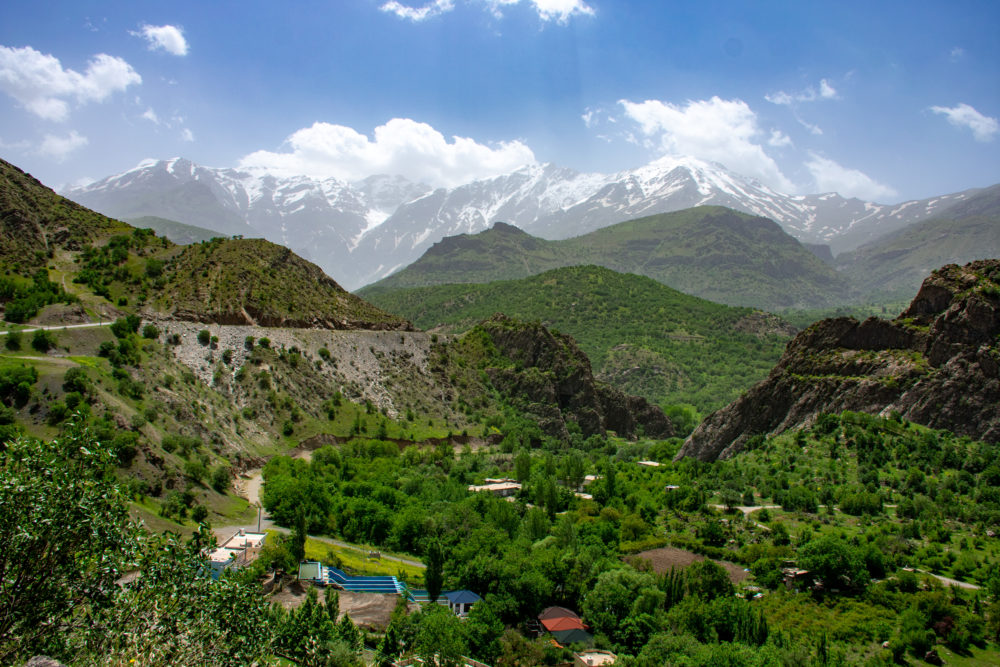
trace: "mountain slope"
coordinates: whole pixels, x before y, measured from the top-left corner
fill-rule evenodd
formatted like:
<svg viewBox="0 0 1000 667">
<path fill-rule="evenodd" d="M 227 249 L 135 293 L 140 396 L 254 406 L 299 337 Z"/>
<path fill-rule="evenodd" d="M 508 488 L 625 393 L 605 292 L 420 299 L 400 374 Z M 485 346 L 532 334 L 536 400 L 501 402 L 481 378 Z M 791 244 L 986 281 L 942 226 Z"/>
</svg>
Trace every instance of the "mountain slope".
<svg viewBox="0 0 1000 667">
<path fill-rule="evenodd" d="M 167 238 L 171 241 L 180 245 L 186 245 L 212 239 L 219 236 L 219 233 L 208 229 L 153 216 L 143 216 L 143 217 L 126 220 L 130 225 L 140 229 L 146 228 L 151 229 L 159 236 Z"/>
<path fill-rule="evenodd" d="M 10 164 L 0 161 L 0 260 L 5 268 L 45 267 L 49 263 L 58 264 L 64 288 L 74 282 L 88 286 L 92 305 L 127 307 L 138 304 L 148 317 L 170 317 L 207 322 L 330 328 L 409 328 L 408 322 L 379 310 L 344 290 L 318 267 L 296 256 L 289 249 L 263 240 L 225 239 L 179 247 L 164 238 L 93 212 L 62 197 Z"/>
<path fill-rule="evenodd" d="M 410 329 L 409 324 L 400 318 L 388 314 L 344 290 L 317 266 L 300 258 L 287 248 L 261 239 L 215 239 L 209 242 L 186 246 L 167 265 L 165 282 L 152 302 L 178 319 L 229 324 L 255 324 L 260 326 L 341 329 Z"/>
<path fill-rule="evenodd" d="M 594 266 L 561 268 L 527 278 L 479 285 L 457 284 L 384 291 L 370 295 L 373 304 L 405 316 L 421 328 L 454 332 L 465 331 L 497 311 L 523 321 L 539 321 L 573 337 L 592 362 L 597 378 L 660 404 L 691 403 L 703 411 L 719 408 L 765 376 L 794 330 L 777 318 L 750 309 L 728 307 L 683 294 L 645 277 L 625 274 Z"/>
<path fill-rule="evenodd" d="M 821 413 L 836 413 L 846 410 L 887 414 L 894 412 L 917 423 L 993 442 L 1000 441 L 1000 286 L 1000 260 L 984 260 L 963 266 L 944 266 L 926 279 L 908 309 L 891 322 L 872 318 L 860 323 L 852 318 L 825 320 L 814 324 L 789 343 L 785 353 L 767 378 L 733 403 L 709 416 L 688 438 L 678 456 L 691 456 L 704 460 L 729 457 L 741 451 L 753 436 L 783 431 L 812 421 Z"/>
<path fill-rule="evenodd" d="M 618 271 L 648 276 L 680 291 L 730 305 L 756 307 L 770 310 L 794 307 L 822 307 L 844 302 L 848 291 L 847 283 L 831 268 L 787 234 L 774 222 L 719 207 L 706 206 L 673 213 L 662 214 L 609 226 L 586 235 L 562 241 L 544 241 L 504 225 L 477 235 L 446 238 L 431 248 L 418 261 L 386 279 L 357 292 L 369 299 L 384 289 L 454 282 L 477 282 L 524 277 L 549 268 L 592 263 Z"/>
<path fill-rule="evenodd" d="M 843 198 L 839 194 L 785 195 L 727 169 L 722 165 L 685 157 L 665 157 L 647 165 L 613 174 L 586 174 L 548 164 L 527 165 L 511 173 L 450 188 L 432 189 L 397 176 L 372 176 L 358 183 L 312 179 L 304 176 L 280 177 L 255 171 L 205 168 L 182 159 L 146 163 L 126 172 L 65 192 L 76 201 L 116 217 L 158 216 L 219 231 L 224 234 L 260 235 L 289 247 L 317 263 L 350 290 L 380 279 L 417 259 L 430 245 L 447 236 L 480 232 L 500 219 L 545 239 L 566 239 L 629 219 L 704 205 L 718 205 L 773 219 L 794 237 L 805 243 L 829 245 L 835 255 L 920 220 L 926 219 L 965 199 L 971 191 L 889 206 Z"/>
<path fill-rule="evenodd" d="M 849 278 L 861 294 L 873 294 L 890 298 L 914 294 L 925 276 L 934 268 L 948 264 L 962 264 L 976 260 L 1000 256 L 1000 184 L 985 189 L 950 207 L 941 215 L 905 228 L 837 257 L 836 264 L 839 271 Z"/>
<path fill-rule="evenodd" d="M 130 229 L 125 224 L 89 210 L 58 195 L 10 163 L 0 160 L 0 261 L 9 266 L 16 264 L 24 271 L 43 266 L 52 252 L 57 249 L 79 250 L 93 240 Z"/>
</svg>

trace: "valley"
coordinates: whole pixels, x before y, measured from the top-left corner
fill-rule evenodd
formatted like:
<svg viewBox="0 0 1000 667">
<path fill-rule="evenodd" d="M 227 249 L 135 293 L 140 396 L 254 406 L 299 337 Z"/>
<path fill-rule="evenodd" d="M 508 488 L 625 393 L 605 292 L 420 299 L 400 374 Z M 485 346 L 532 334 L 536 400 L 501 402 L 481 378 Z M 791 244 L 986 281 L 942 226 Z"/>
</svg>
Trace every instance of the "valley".
<svg viewBox="0 0 1000 667">
<path fill-rule="evenodd" d="M 840 316 L 798 329 L 763 307 L 842 307 L 836 295 L 851 288 L 774 223 L 716 206 L 627 221 L 569 241 L 545 241 L 508 226 L 441 241 L 411 267 L 354 295 L 283 245 L 250 238 L 209 238 L 182 245 L 73 205 L 6 163 L 1 191 L 4 324 L 0 357 L 0 521 L 0 572 L 16 572 L 33 587 L 1 587 L 0 660 L 17 664 L 44 652 L 72 664 L 149 662 L 153 653 L 174 664 L 358 664 L 436 655 L 457 665 L 466 656 L 492 665 L 563 664 L 588 645 L 612 652 L 621 665 L 928 664 L 944 655 L 991 662 L 1000 658 L 1000 475 L 996 418 L 1000 285 L 996 259 L 936 268 L 902 312 L 862 321 Z M 391 604 L 293 579 L 302 560 L 317 560 L 355 576 L 395 577 L 408 587 Z M 256 529 L 258 499 L 268 518 L 266 543 L 253 563 L 212 580 L 204 576 L 206 546 L 238 529 Z M 535 619 L 553 605 L 581 614 L 584 634 L 557 641 Z M 666 286 L 665 272 L 678 256 L 714 258 L 707 273 L 693 265 L 670 279 L 703 286 L 701 298 Z M 480 598 L 462 620 L 446 606 L 415 600 L 468 590 Z M 472 490 L 495 480 L 513 495 Z"/>
</svg>

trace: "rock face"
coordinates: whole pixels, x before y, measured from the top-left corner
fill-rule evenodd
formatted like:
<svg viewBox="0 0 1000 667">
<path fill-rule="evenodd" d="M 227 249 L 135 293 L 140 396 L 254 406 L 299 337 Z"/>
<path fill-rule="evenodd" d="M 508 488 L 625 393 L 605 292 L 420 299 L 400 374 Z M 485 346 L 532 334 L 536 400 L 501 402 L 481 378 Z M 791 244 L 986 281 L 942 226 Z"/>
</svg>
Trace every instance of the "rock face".
<svg viewBox="0 0 1000 667">
<path fill-rule="evenodd" d="M 709 416 L 686 441 L 677 458 L 689 456 L 708 461 L 733 456 L 755 435 L 775 433 L 809 423 L 822 413 L 835 413 L 848 410 L 880 414 L 895 412 L 914 422 L 997 443 L 1000 437 L 1000 260 L 982 260 L 962 266 L 947 265 L 928 277 L 907 310 L 891 322 L 872 318 L 859 323 L 851 317 L 826 320 L 813 324 L 789 343 L 783 356 L 770 375 L 735 402 Z"/>
<path fill-rule="evenodd" d="M 576 422 L 585 437 L 612 431 L 623 437 L 635 437 L 640 431 L 650 437 L 670 437 L 674 433 L 672 425 L 661 410 L 640 397 L 630 396 L 613 387 L 597 382 L 594 378 L 589 360 L 570 337 L 552 332 L 537 323 L 524 323 L 498 314 L 480 325 L 500 355 L 513 362 L 511 366 L 493 367 L 486 370 L 493 385 L 536 420 L 540 428 L 549 435 L 569 439 L 568 421 Z"/>
</svg>

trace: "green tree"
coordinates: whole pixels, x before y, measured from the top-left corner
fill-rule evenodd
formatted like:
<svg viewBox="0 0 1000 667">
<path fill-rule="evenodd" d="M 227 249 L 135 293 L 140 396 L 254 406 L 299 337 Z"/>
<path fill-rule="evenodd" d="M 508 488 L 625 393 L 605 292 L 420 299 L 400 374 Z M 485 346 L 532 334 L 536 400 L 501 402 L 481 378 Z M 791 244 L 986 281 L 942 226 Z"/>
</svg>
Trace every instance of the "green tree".
<svg viewBox="0 0 1000 667">
<path fill-rule="evenodd" d="M 697 562 L 685 569 L 684 573 L 688 595 L 697 596 L 707 601 L 720 597 L 733 596 L 734 588 L 725 569 L 714 561 L 706 559 Z"/>
<path fill-rule="evenodd" d="M 39 329 L 34 332 L 31 342 L 31 345 L 36 351 L 44 353 L 56 346 L 56 340 L 53 334 L 49 331 L 43 329 Z"/>
<path fill-rule="evenodd" d="M 809 541 L 799 552 L 799 561 L 802 568 L 808 570 L 814 576 L 822 580 L 828 589 L 833 588 L 855 592 L 863 591 L 871 581 L 860 550 L 833 536 L 826 536 Z"/>
<path fill-rule="evenodd" d="M 289 544 L 289 550 L 295 563 L 303 562 L 305 558 L 305 545 L 307 534 L 306 512 L 303 508 L 299 508 L 291 534 Z"/>
<path fill-rule="evenodd" d="M 425 582 L 430 600 L 432 603 L 436 601 L 441 592 L 443 584 L 443 576 L 444 556 L 442 547 L 439 540 L 433 538 L 427 546 L 426 555 L 426 561 Z"/>
<path fill-rule="evenodd" d="M 115 580 L 122 575 L 137 549 L 136 531 L 129 519 L 125 501 L 116 485 L 103 473 L 115 463 L 110 451 L 102 447 L 78 426 L 71 426 L 66 439 L 44 442 L 21 439 L 8 443 L 0 456 L 0 574 L 0 663 L 11 664 L 19 654 L 28 657 L 44 647 L 65 642 L 61 628 L 70 621 L 72 611 L 86 604 L 98 605 L 109 604 L 115 593 Z"/>
<path fill-rule="evenodd" d="M 445 607 L 433 603 L 424 606 L 415 619 L 417 630 L 412 646 L 414 653 L 424 659 L 426 664 L 432 667 L 454 667 L 462 664 L 461 656 L 467 651 L 467 644 L 464 625 L 461 620 Z"/>
</svg>

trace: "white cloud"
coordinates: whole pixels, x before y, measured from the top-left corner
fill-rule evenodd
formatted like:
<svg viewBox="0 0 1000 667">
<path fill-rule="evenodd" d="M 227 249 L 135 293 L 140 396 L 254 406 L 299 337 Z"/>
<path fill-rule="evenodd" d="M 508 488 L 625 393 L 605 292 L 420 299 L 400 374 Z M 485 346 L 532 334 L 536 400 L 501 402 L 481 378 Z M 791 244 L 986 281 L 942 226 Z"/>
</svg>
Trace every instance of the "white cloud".
<svg viewBox="0 0 1000 667">
<path fill-rule="evenodd" d="M 581 0 L 529 0 L 539 14 L 542 19 L 547 21 L 552 20 L 565 24 L 573 15 L 584 15 L 593 16 L 595 13 L 591 7 Z"/>
<path fill-rule="evenodd" d="M 806 166 L 812 175 L 819 192 L 836 192 L 847 197 L 855 197 L 866 200 L 875 201 L 884 201 L 895 196 L 897 192 L 892 188 L 876 181 L 859 170 L 847 168 L 828 158 L 812 153 Z"/>
<path fill-rule="evenodd" d="M 570 18 L 576 15 L 594 16 L 595 12 L 584 0 L 527 0 L 543 21 L 555 21 L 561 24 L 567 23 Z M 434 0 L 418 7 L 410 6 L 396 0 L 388 0 L 379 7 L 381 11 L 393 14 L 402 19 L 419 22 L 454 10 L 454 0 Z M 503 18 L 503 8 L 519 4 L 523 0 L 466 0 L 485 5 L 490 13 L 496 18 Z"/>
<path fill-rule="evenodd" d="M 183 128 L 181 132 L 181 137 L 183 141 L 188 142 L 193 142 L 195 139 L 192 131 L 188 128 Z"/>
<path fill-rule="evenodd" d="M 115 92 L 126 89 L 129 85 L 141 83 L 142 79 L 127 62 L 122 59 L 99 53 L 91 59 L 84 74 L 63 67 L 58 59 L 50 55 L 43 54 L 30 47 L 14 48 L 0 46 L 0 89 L 18 101 L 25 109 L 46 120 L 62 121 L 68 118 L 71 98 L 79 104 L 102 101 Z"/>
<path fill-rule="evenodd" d="M 718 162 L 739 173 L 755 177 L 774 188 L 786 192 L 795 190 L 790 181 L 783 175 L 775 162 L 757 141 L 763 133 L 758 127 L 756 115 L 743 100 L 724 100 L 714 96 L 711 100 L 689 101 L 683 106 L 655 100 L 636 103 L 625 100 L 619 101 L 628 117 L 639 124 L 642 134 L 647 137 L 647 146 L 652 142 L 665 154 L 686 155 Z"/>
<path fill-rule="evenodd" d="M 950 50 L 949 57 L 952 62 L 958 62 L 964 58 L 965 54 L 965 51 L 962 47 L 956 46 Z"/>
<path fill-rule="evenodd" d="M 970 105 L 961 102 L 957 106 L 951 108 L 938 106 L 931 107 L 932 112 L 946 115 L 949 122 L 956 127 L 964 127 L 971 130 L 976 141 L 983 142 L 991 142 L 1000 130 L 997 118 L 985 116 Z"/>
<path fill-rule="evenodd" d="M 88 144 L 88 139 L 73 130 L 65 137 L 59 137 L 46 134 L 38 150 L 40 154 L 50 157 L 59 162 L 65 160 L 71 153 Z"/>
<path fill-rule="evenodd" d="M 792 145 L 792 140 L 785 134 L 779 130 L 772 129 L 768 141 L 768 145 L 774 147 L 786 147 Z"/>
<path fill-rule="evenodd" d="M 147 25 L 142 25 L 140 31 L 130 31 L 131 35 L 142 37 L 147 41 L 149 50 L 161 49 L 173 55 L 180 56 L 187 55 L 189 47 L 181 28 L 170 25 L 157 26 Z"/>
<path fill-rule="evenodd" d="M 396 118 L 374 129 L 374 140 L 349 127 L 319 122 L 295 132 L 286 141 L 291 150 L 287 152 L 258 151 L 244 157 L 239 164 L 243 168 L 259 168 L 278 175 L 307 175 L 318 178 L 333 177 L 348 181 L 360 179 L 374 174 L 400 174 L 412 180 L 425 182 L 435 186 L 453 187 L 470 181 L 507 173 L 523 165 L 535 162 L 535 156 L 529 147 L 520 141 L 503 142 L 493 146 L 481 144 L 470 138 L 454 137 L 450 142 L 438 131 L 429 125 L 409 119 Z"/>
<path fill-rule="evenodd" d="M 154 110 L 150 107 L 140 116 L 144 119 L 148 120 L 156 125 L 160 125 L 160 120 Z"/>
<path fill-rule="evenodd" d="M 837 99 L 837 92 L 827 79 L 821 79 L 818 90 L 814 87 L 810 86 L 801 91 L 793 93 L 789 93 L 782 91 L 773 94 L 765 95 L 765 99 L 773 104 L 789 106 L 793 106 L 798 103 L 806 103 L 821 100 Z"/>
<path fill-rule="evenodd" d="M 436 0 L 421 7 L 417 8 L 410 7 L 402 4 L 396 0 L 389 0 L 380 7 L 381 11 L 395 14 L 397 17 L 415 22 L 419 22 L 438 15 L 445 13 L 454 9 L 454 5 L 452 0 Z"/>
</svg>

